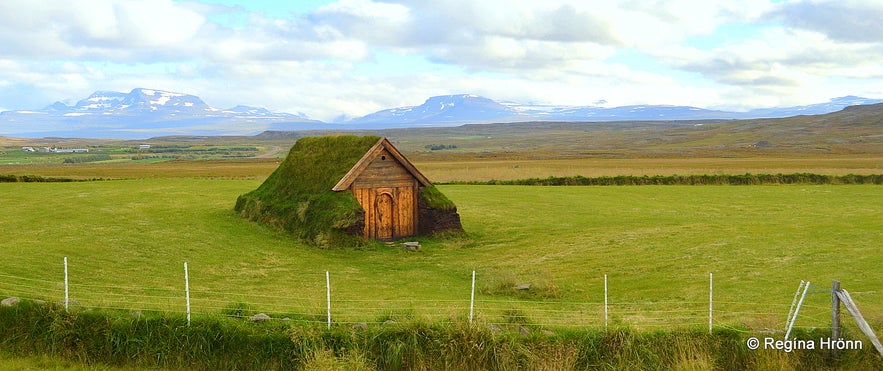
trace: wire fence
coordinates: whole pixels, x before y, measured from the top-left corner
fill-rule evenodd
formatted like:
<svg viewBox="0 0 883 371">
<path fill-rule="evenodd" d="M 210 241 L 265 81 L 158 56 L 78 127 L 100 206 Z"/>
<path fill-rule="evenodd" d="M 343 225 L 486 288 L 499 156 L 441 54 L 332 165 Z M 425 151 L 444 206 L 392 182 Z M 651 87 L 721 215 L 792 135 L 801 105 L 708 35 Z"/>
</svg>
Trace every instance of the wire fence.
<svg viewBox="0 0 883 371">
<path fill-rule="evenodd" d="M 545 298 L 535 299 L 502 298 L 498 295 L 484 295 L 475 292 L 475 280 L 471 292 L 465 287 L 461 296 L 449 300 L 385 299 L 380 291 L 377 298 L 354 299 L 336 296 L 334 288 L 334 272 L 321 272 L 322 279 L 327 278 L 326 286 L 310 295 L 284 296 L 252 290 L 245 292 L 218 291 L 190 286 L 182 273 L 180 286 L 115 286 L 80 282 L 68 284 L 67 277 L 49 280 L 25 277 L 20 275 L 0 273 L 0 296 L 53 302 L 76 308 L 104 309 L 135 312 L 148 311 L 167 313 L 224 315 L 245 318 L 261 312 L 269 315 L 270 319 L 328 325 L 369 325 L 395 321 L 420 320 L 434 322 L 472 321 L 494 327 L 557 328 L 603 328 L 625 326 L 640 330 L 652 330 L 685 327 L 743 327 L 770 333 L 784 333 L 794 304 L 789 297 L 782 297 L 780 303 L 766 303 L 735 301 L 726 295 L 713 292 L 713 277 L 708 277 L 708 301 L 660 301 L 649 298 L 645 301 L 627 301 L 609 300 L 605 279 L 604 301 L 564 301 Z M 831 291 L 813 285 L 796 321 L 796 327 L 830 328 L 831 312 Z"/>
</svg>

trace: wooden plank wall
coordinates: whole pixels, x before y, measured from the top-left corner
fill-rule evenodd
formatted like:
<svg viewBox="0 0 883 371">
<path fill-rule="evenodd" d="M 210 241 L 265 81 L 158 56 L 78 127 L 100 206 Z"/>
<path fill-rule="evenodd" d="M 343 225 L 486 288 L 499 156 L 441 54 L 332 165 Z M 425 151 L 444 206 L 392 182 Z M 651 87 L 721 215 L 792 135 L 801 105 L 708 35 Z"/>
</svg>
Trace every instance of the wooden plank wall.
<svg viewBox="0 0 883 371">
<path fill-rule="evenodd" d="M 352 184 L 351 188 L 359 202 L 365 210 L 365 226 L 364 237 L 373 239 L 377 237 L 377 217 L 375 208 L 378 192 L 388 192 L 393 196 L 395 212 L 394 238 L 406 237 L 415 235 L 417 230 L 417 211 L 418 181 L 393 157 L 384 149 L 366 168 Z"/>
<path fill-rule="evenodd" d="M 375 202 L 375 190 L 370 188 L 363 188 L 359 189 L 353 189 L 354 194 L 362 207 L 365 211 L 365 228 L 363 234 L 364 238 L 372 239 L 376 238 L 376 227 L 375 223 L 376 217 L 375 211 L 373 206 Z"/>
<path fill-rule="evenodd" d="M 370 188 L 393 187 L 409 185 L 416 179 L 387 151 L 383 150 L 365 169 L 353 183 L 352 188 Z"/>
<path fill-rule="evenodd" d="M 395 210 L 394 224 L 394 238 L 398 238 L 412 236 L 416 234 L 417 221 L 417 189 L 416 184 L 410 186 L 381 189 L 385 192 L 391 193 L 393 197 Z M 359 188 L 352 190 L 365 211 L 365 226 L 364 237 L 373 239 L 377 237 L 376 233 L 377 227 L 377 216 L 375 208 L 378 195 L 378 189 L 372 188 Z"/>
<path fill-rule="evenodd" d="M 395 195 L 397 211 L 396 228 L 396 238 L 411 236 L 416 235 L 417 219 L 417 202 L 416 181 L 413 187 L 400 187 L 396 188 L 396 195 Z"/>
</svg>

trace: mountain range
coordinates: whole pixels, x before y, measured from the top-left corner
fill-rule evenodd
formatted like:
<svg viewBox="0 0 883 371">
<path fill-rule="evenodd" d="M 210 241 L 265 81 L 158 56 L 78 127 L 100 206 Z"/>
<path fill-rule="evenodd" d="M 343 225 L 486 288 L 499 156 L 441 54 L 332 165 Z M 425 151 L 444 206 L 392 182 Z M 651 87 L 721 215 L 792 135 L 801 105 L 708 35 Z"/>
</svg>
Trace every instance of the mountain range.
<svg viewBox="0 0 883 371">
<path fill-rule="evenodd" d="M 819 114 L 838 111 L 848 106 L 881 103 L 883 100 L 851 96 L 836 98 L 824 103 L 793 107 L 757 109 L 744 112 L 721 111 L 685 106 L 653 105 L 637 105 L 617 107 L 536 105 L 501 102 L 471 94 L 449 95 L 430 97 L 422 105 L 387 109 L 364 116 L 333 123 L 312 120 L 303 115 L 275 112 L 256 107 L 238 106 L 226 109 L 213 108 L 197 96 L 152 89 L 137 88 L 127 93 L 100 90 L 71 106 L 60 102 L 38 110 L 7 111 L 0 113 L 0 135 L 18 137 L 70 137 L 140 139 L 157 136 L 180 135 L 253 135 L 265 131 L 332 129 L 336 130 L 375 129 L 431 126 L 458 126 L 462 124 L 543 121 L 572 122 L 648 121 L 771 118 Z"/>
</svg>

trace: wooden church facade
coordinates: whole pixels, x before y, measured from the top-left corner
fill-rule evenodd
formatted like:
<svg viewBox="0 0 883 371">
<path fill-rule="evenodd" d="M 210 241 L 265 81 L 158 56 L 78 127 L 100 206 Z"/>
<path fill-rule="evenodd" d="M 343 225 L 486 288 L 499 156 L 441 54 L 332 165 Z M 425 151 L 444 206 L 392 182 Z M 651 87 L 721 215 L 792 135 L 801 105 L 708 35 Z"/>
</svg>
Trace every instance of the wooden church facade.
<svg viewBox="0 0 883 371">
<path fill-rule="evenodd" d="M 370 239 L 388 241 L 417 235 L 420 223 L 419 194 L 421 188 L 432 186 L 427 178 L 412 164 L 385 138 L 381 138 L 349 171 L 331 190 L 338 191 L 351 191 L 365 211 L 363 237 Z"/>
</svg>

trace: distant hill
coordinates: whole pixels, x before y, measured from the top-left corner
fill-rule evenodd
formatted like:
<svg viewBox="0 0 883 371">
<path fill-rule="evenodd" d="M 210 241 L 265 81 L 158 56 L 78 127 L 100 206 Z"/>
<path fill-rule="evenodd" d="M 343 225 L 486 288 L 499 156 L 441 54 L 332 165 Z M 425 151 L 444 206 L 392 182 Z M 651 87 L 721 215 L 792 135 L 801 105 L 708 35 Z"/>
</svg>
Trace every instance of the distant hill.
<svg viewBox="0 0 883 371">
<path fill-rule="evenodd" d="M 854 154 L 883 155 L 883 103 L 869 105 L 851 106 L 833 113 L 775 118 L 732 120 L 666 120 L 648 121 L 636 120 L 599 122 L 545 121 L 487 124 L 471 124 L 453 127 L 406 128 L 356 131 L 357 133 L 389 136 L 402 151 L 425 154 L 434 158 L 445 156 L 453 158 L 461 157 L 522 158 L 647 157 L 671 156 L 680 157 L 734 157 L 775 155 Z M 322 132 L 299 131 L 295 132 L 266 132 L 254 137 L 259 140 L 291 140 L 307 135 L 316 135 Z M 440 144 L 453 149 L 434 151 L 429 149 Z"/>
<path fill-rule="evenodd" d="M 836 111 L 852 105 L 883 103 L 883 100 L 871 99 L 852 96 L 837 98 L 825 103 L 804 106 L 757 109 L 745 112 L 736 112 L 713 110 L 687 106 L 655 105 L 636 105 L 615 107 L 538 105 L 529 105 L 506 102 L 502 103 L 486 98 L 469 94 L 430 97 L 422 105 L 394 108 L 380 111 L 343 122 L 361 129 L 375 129 L 401 127 L 430 126 L 454 126 L 473 123 L 497 123 L 535 121 L 585 122 L 668 120 L 691 120 L 777 118 L 799 115 L 823 114 Z"/>
<path fill-rule="evenodd" d="M 230 135 L 253 135 L 266 131 L 332 130 L 370 130 L 418 127 L 449 127 L 471 124 L 526 122 L 591 122 L 677 120 L 720 120 L 787 117 L 797 115 L 823 114 L 840 110 L 848 106 L 879 103 L 883 101 L 852 96 L 837 98 L 825 103 L 793 107 L 757 109 L 745 112 L 731 112 L 684 106 L 654 105 L 638 105 L 617 107 L 532 105 L 498 101 L 471 94 L 447 95 L 430 97 L 421 105 L 386 109 L 364 116 L 333 123 L 312 120 L 305 116 L 270 111 L 264 108 L 240 106 L 224 109 L 213 108 L 197 96 L 154 89 L 135 88 L 129 93 L 98 91 L 72 105 L 57 102 L 42 109 L 0 112 L 0 135 L 14 137 L 63 137 L 135 139 L 162 136 L 200 135 L 205 136 Z"/>
</svg>

